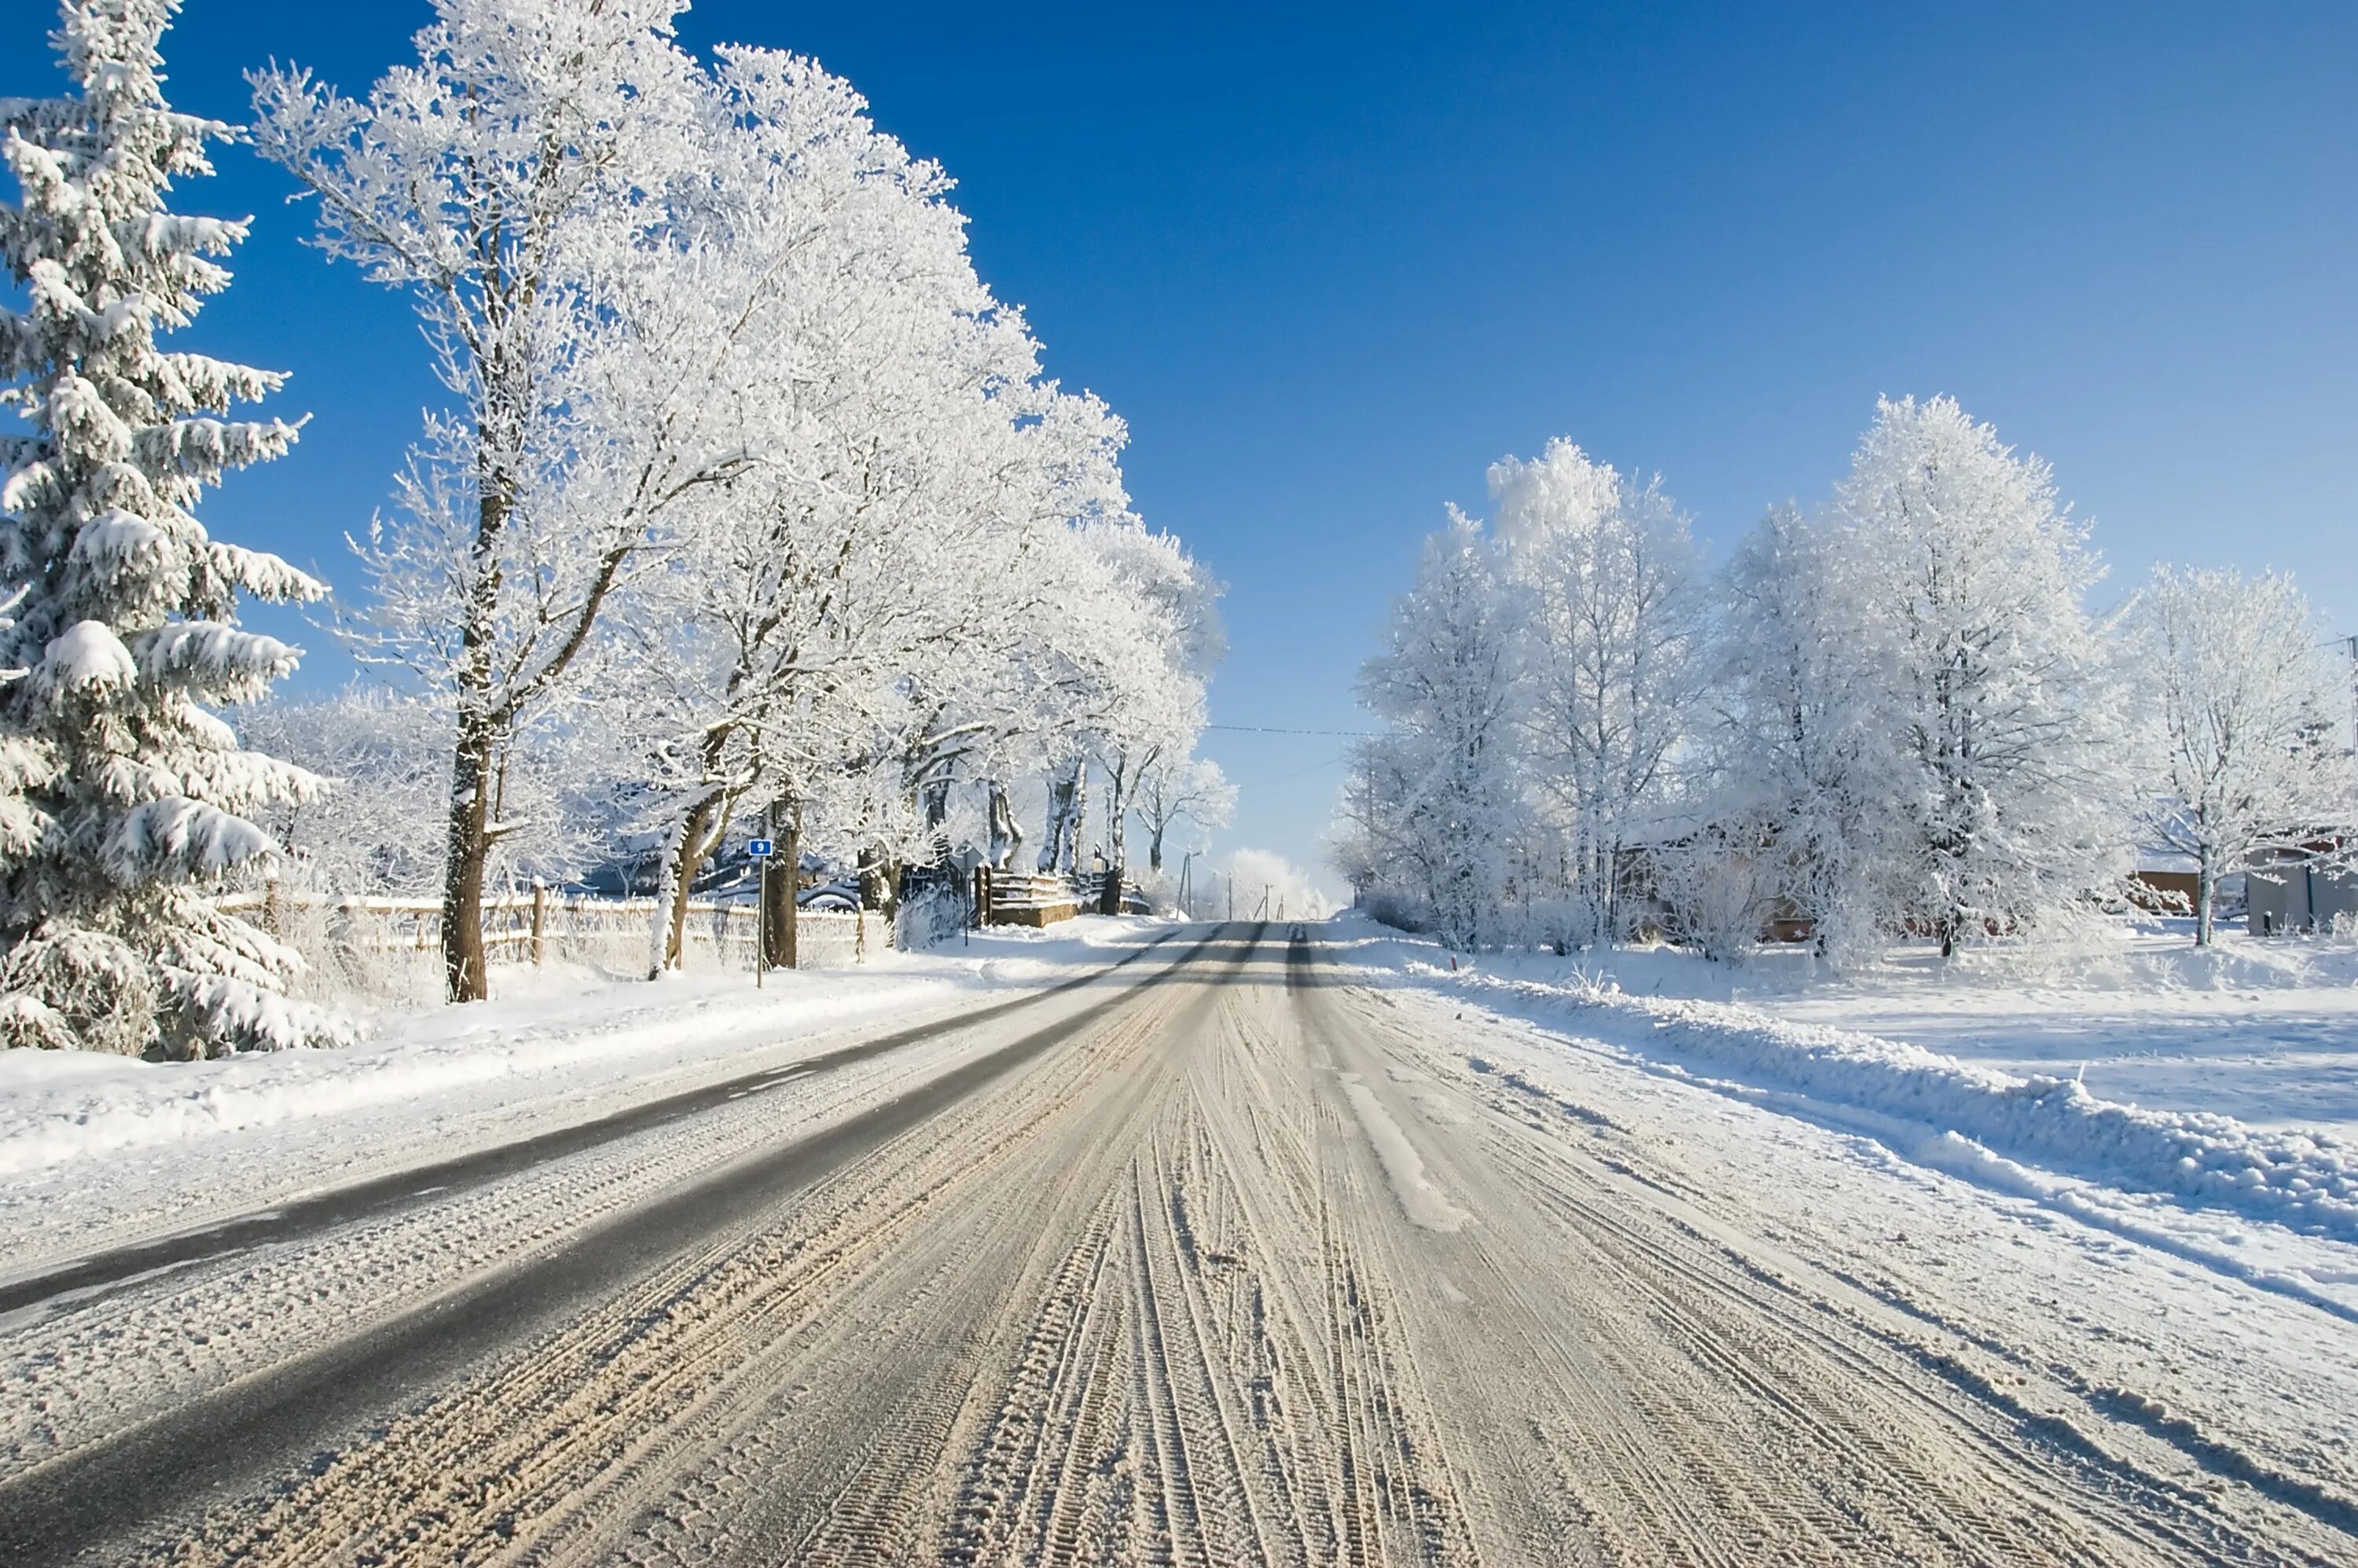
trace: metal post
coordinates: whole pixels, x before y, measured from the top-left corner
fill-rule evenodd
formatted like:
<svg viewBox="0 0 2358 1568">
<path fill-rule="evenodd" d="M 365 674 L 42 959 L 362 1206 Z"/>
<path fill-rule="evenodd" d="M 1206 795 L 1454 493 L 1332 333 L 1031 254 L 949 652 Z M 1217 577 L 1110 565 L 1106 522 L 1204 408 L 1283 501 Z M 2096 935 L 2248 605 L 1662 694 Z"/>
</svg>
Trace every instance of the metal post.
<svg viewBox="0 0 2358 1568">
<path fill-rule="evenodd" d="M 769 914 L 768 885 L 771 856 L 760 857 L 760 871 L 757 893 L 757 929 L 755 960 L 757 989 L 763 989 L 768 958 L 767 933 Z"/>
</svg>

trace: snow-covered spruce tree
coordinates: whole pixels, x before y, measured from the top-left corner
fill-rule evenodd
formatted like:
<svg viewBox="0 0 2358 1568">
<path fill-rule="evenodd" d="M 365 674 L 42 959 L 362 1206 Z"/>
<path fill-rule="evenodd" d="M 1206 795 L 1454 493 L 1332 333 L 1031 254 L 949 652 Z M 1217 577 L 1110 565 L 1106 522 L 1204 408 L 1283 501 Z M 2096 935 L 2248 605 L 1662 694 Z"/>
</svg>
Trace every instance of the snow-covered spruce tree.
<svg viewBox="0 0 2358 1568">
<path fill-rule="evenodd" d="M 233 625 L 235 596 L 307 600 L 322 588 L 278 559 L 211 540 L 190 510 L 225 471 L 284 454 L 297 436 L 290 424 L 222 418 L 232 405 L 276 391 L 281 375 L 157 347 L 157 331 L 182 328 L 229 276 L 215 260 L 244 236 L 243 224 L 171 213 L 164 202 L 173 179 L 210 173 L 205 146 L 230 127 L 170 112 L 161 92 L 158 46 L 178 0 L 85 0 L 66 5 L 54 39 L 77 91 L 57 99 L 0 103 L 6 162 L 20 185 L 20 205 L 0 207 L 0 247 L 27 306 L 0 315 L 5 403 L 31 427 L 1 447 L 0 575 L 20 589 L 0 666 L 27 672 L 0 691 L 0 770 L 11 798 L 0 819 L 0 1040 L 14 1045 L 89 1048 L 181 1057 L 322 1042 L 341 1032 L 327 1015 L 284 996 L 298 956 L 211 903 L 227 873 L 275 849 L 250 815 L 317 787 L 303 770 L 246 750 L 210 707 L 254 699 L 296 665 L 293 648 Z"/>
<path fill-rule="evenodd" d="M 1892 767 L 1866 778 L 1867 816 L 1883 835 L 1854 871 L 1888 877 L 1898 918 L 1939 938 L 1944 955 L 1989 935 L 2042 930 L 2049 938 L 2093 918 L 2093 896 L 2120 880 L 2130 830 L 2122 716 L 2107 687 L 2107 654 L 2082 600 L 2104 569 L 2081 524 L 2060 507 L 2048 465 L 2014 453 L 1946 396 L 1883 402 L 1834 499 L 1841 550 L 1855 575 L 1855 629 L 1841 645 L 1855 681 L 1874 690 L 1874 724 L 1896 741 Z"/>
<path fill-rule="evenodd" d="M 2326 829 L 2346 827 L 2353 806 L 2349 756 L 2337 739 L 2346 696 L 2305 598 L 2289 579 L 2271 573 L 2250 580 L 2231 570 L 2190 570 L 2159 566 L 2128 613 L 2126 644 L 2154 757 L 2142 824 L 2147 842 L 2187 855 L 2196 862 L 2195 943 L 2211 944 L 2217 885 L 2264 849 L 2294 851 Z"/>
</svg>

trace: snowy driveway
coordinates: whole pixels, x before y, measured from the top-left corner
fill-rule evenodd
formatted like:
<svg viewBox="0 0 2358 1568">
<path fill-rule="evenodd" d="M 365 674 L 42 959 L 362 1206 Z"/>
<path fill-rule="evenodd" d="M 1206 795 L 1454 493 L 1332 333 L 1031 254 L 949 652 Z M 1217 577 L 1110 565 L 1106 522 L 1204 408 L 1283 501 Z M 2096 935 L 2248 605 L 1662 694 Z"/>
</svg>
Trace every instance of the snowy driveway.
<svg viewBox="0 0 2358 1568">
<path fill-rule="evenodd" d="M 2350 1559 L 2353 1357 L 2346 1322 L 1891 1158 L 1876 1145 L 1550 1042 L 1416 988 L 1377 988 L 1286 929 L 1237 925 L 1170 942 L 1109 980 L 678 1115 L 254 1248 L 16 1313 L 0 1341 L 0 1557 L 121 1561 L 1135 1562 L 2315 1562 Z"/>
</svg>

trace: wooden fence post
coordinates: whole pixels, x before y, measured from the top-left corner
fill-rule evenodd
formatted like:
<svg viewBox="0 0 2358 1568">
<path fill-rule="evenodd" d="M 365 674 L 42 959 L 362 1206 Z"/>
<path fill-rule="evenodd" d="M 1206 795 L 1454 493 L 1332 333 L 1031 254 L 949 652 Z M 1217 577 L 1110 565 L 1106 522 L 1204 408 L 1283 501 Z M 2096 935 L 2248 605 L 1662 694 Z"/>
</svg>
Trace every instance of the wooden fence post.
<svg viewBox="0 0 2358 1568">
<path fill-rule="evenodd" d="M 530 923 L 530 952 L 532 963 L 536 967 L 542 965 L 544 958 L 544 938 L 546 909 L 547 892 L 545 881 L 537 876 L 534 881 Z"/>
</svg>

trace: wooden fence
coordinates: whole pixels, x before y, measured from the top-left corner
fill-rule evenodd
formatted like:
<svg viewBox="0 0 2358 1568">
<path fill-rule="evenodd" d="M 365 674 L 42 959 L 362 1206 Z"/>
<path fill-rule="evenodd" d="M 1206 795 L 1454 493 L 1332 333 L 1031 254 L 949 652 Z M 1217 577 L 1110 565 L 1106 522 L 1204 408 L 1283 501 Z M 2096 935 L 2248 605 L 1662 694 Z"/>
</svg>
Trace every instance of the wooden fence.
<svg viewBox="0 0 2358 1568">
<path fill-rule="evenodd" d="M 1094 871 L 1076 876 L 1054 873 L 1028 874 L 995 871 L 985 866 L 974 873 L 973 903 L 981 910 L 980 923 L 1044 926 L 1098 908 L 1108 871 Z M 1120 905 L 1126 913 L 1145 913 L 1152 905 L 1134 882 L 1124 881 Z"/>
<path fill-rule="evenodd" d="M 391 997 L 438 995 L 440 982 L 441 908 L 438 901 L 360 897 L 338 898 L 288 892 L 274 885 L 266 891 L 229 895 L 218 906 L 253 920 L 304 954 L 316 990 Z M 578 964 L 620 974 L 644 974 L 649 961 L 657 902 L 650 898 L 602 898 L 540 889 L 485 897 L 483 914 L 485 955 L 492 964 Z M 684 932 L 684 967 L 692 971 L 752 970 L 760 916 L 752 902 L 692 900 Z M 797 916 L 798 968 L 838 968 L 860 962 L 871 946 L 890 944 L 892 927 L 876 914 L 803 911 Z"/>
</svg>

